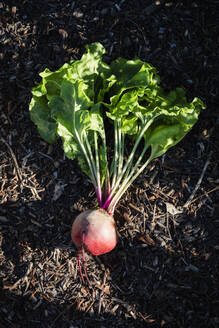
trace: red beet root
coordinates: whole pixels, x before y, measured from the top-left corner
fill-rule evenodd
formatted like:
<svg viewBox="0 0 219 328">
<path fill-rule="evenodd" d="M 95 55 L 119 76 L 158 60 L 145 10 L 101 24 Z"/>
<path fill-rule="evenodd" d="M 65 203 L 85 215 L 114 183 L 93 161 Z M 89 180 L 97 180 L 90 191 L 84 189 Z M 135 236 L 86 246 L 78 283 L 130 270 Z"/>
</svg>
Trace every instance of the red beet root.
<svg viewBox="0 0 219 328">
<path fill-rule="evenodd" d="M 71 236 L 74 243 L 79 250 L 83 248 L 87 251 L 93 255 L 101 255 L 109 252 L 114 249 L 117 243 L 117 237 L 115 223 L 113 217 L 106 212 L 105 210 L 101 209 L 94 210 L 88 210 L 78 215 L 73 223 Z"/>
</svg>

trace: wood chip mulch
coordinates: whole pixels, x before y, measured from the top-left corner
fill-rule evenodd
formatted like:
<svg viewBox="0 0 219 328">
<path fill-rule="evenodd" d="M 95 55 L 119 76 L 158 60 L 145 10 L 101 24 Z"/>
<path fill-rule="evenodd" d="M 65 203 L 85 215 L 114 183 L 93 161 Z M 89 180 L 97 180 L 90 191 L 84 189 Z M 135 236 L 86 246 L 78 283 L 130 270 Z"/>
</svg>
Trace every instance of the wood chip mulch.
<svg viewBox="0 0 219 328">
<path fill-rule="evenodd" d="M 219 70 L 218 52 L 219 32 L 219 2 L 215 0 L 192 1 L 114 0 L 110 1 L 88 0 L 33 1 L 21 0 L 17 1 L 0 1 L 0 58 L 1 62 L 0 79 L 0 327 L 21 328 L 143 327 L 156 328 L 219 328 L 219 273 L 218 262 L 219 240 Z M 39 73 L 47 67 L 53 70 L 72 59 L 79 59 L 83 53 L 85 45 L 95 41 L 101 42 L 107 49 L 107 62 L 119 56 L 130 58 L 137 56 L 157 67 L 165 89 L 183 87 L 187 92 L 189 98 L 200 97 L 207 106 L 196 125 L 185 139 L 161 158 L 155 160 L 143 174 L 136 180 L 123 197 L 115 213 L 119 238 L 118 246 L 110 253 L 99 257 L 85 256 L 86 266 L 91 286 L 82 283 L 77 264 L 77 251 L 71 241 L 70 232 L 73 219 L 78 213 L 95 205 L 95 195 L 89 180 L 82 174 L 75 161 L 68 160 L 64 157 L 61 144 L 49 145 L 42 140 L 30 119 L 28 110 L 31 89 L 39 78 Z"/>
</svg>

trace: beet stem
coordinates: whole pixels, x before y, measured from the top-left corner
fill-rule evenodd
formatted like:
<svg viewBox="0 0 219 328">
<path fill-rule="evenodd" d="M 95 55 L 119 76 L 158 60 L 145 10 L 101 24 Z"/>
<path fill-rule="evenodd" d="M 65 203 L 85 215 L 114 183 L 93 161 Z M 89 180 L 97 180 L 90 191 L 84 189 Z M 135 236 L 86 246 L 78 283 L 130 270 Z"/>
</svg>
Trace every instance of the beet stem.
<svg viewBox="0 0 219 328">
<path fill-rule="evenodd" d="M 91 286 L 90 280 L 89 279 L 87 273 L 85 262 L 84 247 L 83 248 L 84 243 L 84 239 L 85 235 L 83 232 L 82 237 L 82 243 L 83 241 L 82 248 L 82 256 L 83 266 L 85 277 L 87 281 L 89 286 Z"/>
<path fill-rule="evenodd" d="M 85 284 L 85 283 L 82 272 L 81 267 L 81 262 L 80 264 L 81 260 L 81 256 L 80 258 L 81 250 L 79 250 L 78 253 L 78 265 L 80 274 L 82 281 L 83 284 Z"/>
<path fill-rule="evenodd" d="M 82 246 L 82 254 L 83 266 L 85 277 L 88 283 L 89 287 L 91 287 L 91 284 L 89 279 L 87 273 L 85 262 L 84 249 Z"/>
<path fill-rule="evenodd" d="M 112 199 L 111 195 L 110 197 L 109 195 L 102 207 L 103 209 L 107 210 L 108 207 Z"/>
</svg>

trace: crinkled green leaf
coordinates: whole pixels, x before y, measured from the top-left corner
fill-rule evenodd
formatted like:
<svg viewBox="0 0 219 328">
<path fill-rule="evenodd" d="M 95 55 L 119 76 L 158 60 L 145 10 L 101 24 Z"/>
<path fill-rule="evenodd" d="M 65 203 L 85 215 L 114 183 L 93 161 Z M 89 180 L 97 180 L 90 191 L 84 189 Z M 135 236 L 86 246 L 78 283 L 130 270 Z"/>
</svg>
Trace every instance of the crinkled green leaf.
<svg viewBox="0 0 219 328">
<path fill-rule="evenodd" d="M 66 155 L 69 159 L 75 159 L 76 157 L 81 155 L 81 150 L 74 136 L 63 124 L 59 123 L 58 124 L 57 129 L 57 133 L 61 138 L 63 142 L 63 148 Z"/>
<path fill-rule="evenodd" d="M 102 136 L 103 136 L 105 132 L 104 131 L 104 124 L 103 117 L 101 113 L 101 107 L 100 109 L 101 104 L 99 103 L 97 104 L 95 104 L 91 109 L 89 113 L 90 113 L 90 119 L 89 130 L 96 131 Z"/>
<path fill-rule="evenodd" d="M 98 43 L 94 43 L 86 47 L 87 53 L 84 54 L 80 60 L 76 60 L 64 65 L 54 72 L 48 69 L 41 73 L 42 82 L 32 89 L 33 98 L 30 104 L 30 108 L 31 118 L 37 126 L 42 137 L 49 142 L 55 142 L 58 136 L 62 138 L 64 151 L 67 157 L 73 159 L 77 156 L 83 171 L 90 176 L 89 169 L 83 154 L 80 143 L 77 138 L 76 133 L 82 141 L 83 135 L 83 131 L 87 131 L 88 140 L 92 149 L 94 148 L 93 135 L 90 131 L 96 131 L 102 138 L 104 135 L 104 125 L 101 110 L 101 103 L 105 94 L 114 82 L 110 68 L 106 63 L 102 61 L 102 57 L 105 52 L 104 47 Z M 101 163 L 103 167 L 107 163 Z M 103 162 L 103 155 L 101 161 Z"/>
<path fill-rule="evenodd" d="M 130 91 L 123 94 L 115 107 L 112 107 L 111 114 L 118 118 L 128 115 L 129 113 L 133 112 L 134 108 L 138 105 L 138 95 L 136 90 L 130 90 Z"/>
<path fill-rule="evenodd" d="M 171 125 L 169 124 L 160 124 L 155 127 L 152 125 L 147 132 L 146 136 L 146 141 L 151 147 L 152 148 L 151 153 L 153 158 L 158 157 L 162 155 L 171 147 L 177 144 L 186 134 L 187 133 L 180 124 Z"/>
<path fill-rule="evenodd" d="M 122 133 L 124 133 L 128 135 L 136 135 L 138 131 L 139 127 L 139 125 L 137 121 L 139 119 L 135 116 L 133 115 L 129 115 L 123 118 L 121 126 Z"/>
<path fill-rule="evenodd" d="M 38 85 L 32 89 L 32 95 L 35 97 L 42 97 L 46 95 L 47 91 L 45 85 L 45 83 L 42 83 Z"/>
<path fill-rule="evenodd" d="M 46 95 L 47 99 L 49 100 L 51 96 L 60 94 L 60 90 L 63 80 L 67 78 L 67 73 L 71 66 L 72 65 L 65 63 L 61 68 L 56 71 L 53 72 L 46 68 L 44 71 L 39 74 L 42 78 L 42 82 L 36 87 L 32 89 L 32 94 L 38 97 L 43 96 L 41 95 Z"/>
<path fill-rule="evenodd" d="M 175 91 L 171 91 L 167 96 L 160 99 L 161 104 L 159 108 L 160 113 L 154 120 L 146 132 L 144 137 L 147 144 L 151 146 L 152 150 L 152 157 L 157 157 L 163 154 L 171 147 L 177 144 L 191 129 L 196 122 L 197 122 L 200 111 L 205 108 L 204 104 L 200 99 L 196 98 L 189 104 L 186 99 L 184 90 L 180 89 L 176 89 Z"/>
<path fill-rule="evenodd" d="M 47 103 L 44 98 L 38 99 L 37 97 L 33 97 L 30 103 L 30 115 L 32 120 L 37 126 L 41 137 L 49 143 L 54 143 L 57 139 L 57 130 L 56 132 L 57 126 L 56 121 L 51 117 L 51 113 Z"/>
<path fill-rule="evenodd" d="M 82 80 L 88 85 L 87 92 L 88 97 L 96 102 L 102 101 L 105 93 L 114 82 L 112 79 L 110 67 L 104 62 L 102 61 L 102 57 L 105 52 L 104 47 L 99 43 L 94 43 L 86 47 L 87 53 L 84 54 L 80 60 L 75 61 L 71 63 L 71 67 L 68 71 L 68 80 Z"/>
<path fill-rule="evenodd" d="M 149 64 L 144 62 L 139 59 L 131 60 L 127 60 L 123 58 L 119 58 L 114 61 L 110 65 L 112 73 L 115 77 L 116 82 L 113 85 L 109 92 L 111 97 L 110 100 L 112 106 L 116 105 L 122 93 L 126 90 L 133 88 L 143 88 L 152 87 L 159 83 L 159 77 L 156 72 L 155 68 Z"/>
<path fill-rule="evenodd" d="M 93 104 L 87 97 L 84 91 L 88 87 L 81 81 L 76 81 L 75 83 L 68 81 L 63 81 L 61 88 L 60 96 L 53 96 L 49 102 L 49 106 L 51 109 L 51 114 L 58 124 L 57 132 L 62 139 L 63 143 L 64 150 L 66 154 L 69 158 L 73 158 L 76 156 L 81 154 L 80 146 L 77 141 L 76 131 L 81 139 L 84 130 L 100 130 L 100 121 L 102 124 L 101 117 L 98 122 L 98 115 L 101 116 L 98 112 L 98 108 L 96 106 L 94 111 L 90 108 Z M 71 150 L 70 143 L 72 143 L 74 147 Z"/>
<path fill-rule="evenodd" d="M 155 68 L 148 63 L 144 62 L 139 59 L 129 60 L 122 58 L 118 58 L 109 65 L 104 62 L 102 58 L 105 52 L 104 47 L 99 43 L 94 43 L 86 47 L 86 52 L 81 59 L 67 63 L 54 72 L 46 69 L 40 75 L 43 81 L 32 89 L 32 99 L 30 105 L 30 117 L 37 126 L 41 136 L 49 143 L 55 142 L 59 136 L 62 140 L 64 152 L 68 158 L 73 159 L 77 157 L 83 172 L 92 178 L 87 159 L 83 151 L 83 146 L 95 156 L 95 144 L 98 145 L 99 162 L 101 174 L 101 183 L 103 183 L 107 170 L 107 158 L 105 140 L 104 120 L 106 116 L 111 120 L 119 120 L 121 124 L 121 132 L 137 139 L 140 130 L 145 128 L 144 138 L 146 145 L 151 146 L 151 154 L 153 158 L 162 155 L 171 147 L 178 143 L 188 132 L 197 121 L 200 111 L 206 107 L 198 97 L 189 103 L 186 98 L 184 90 L 179 88 L 168 93 L 164 92 L 159 84 L 159 77 Z M 94 134 L 96 138 L 94 143 Z"/>
</svg>

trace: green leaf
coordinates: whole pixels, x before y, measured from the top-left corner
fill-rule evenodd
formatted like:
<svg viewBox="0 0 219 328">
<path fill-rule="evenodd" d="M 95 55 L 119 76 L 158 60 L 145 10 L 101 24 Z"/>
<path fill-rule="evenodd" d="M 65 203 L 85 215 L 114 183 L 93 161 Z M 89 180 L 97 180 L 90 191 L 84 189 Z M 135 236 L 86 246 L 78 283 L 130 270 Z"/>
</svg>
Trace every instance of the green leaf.
<svg viewBox="0 0 219 328">
<path fill-rule="evenodd" d="M 123 94 L 118 102 L 115 106 L 116 107 L 112 107 L 111 114 L 112 114 L 116 117 L 119 118 L 123 116 L 129 115 L 129 113 L 131 113 L 138 104 L 138 94 L 136 90 L 132 90 Z"/>
<path fill-rule="evenodd" d="M 119 99 L 122 93 L 126 90 L 133 88 L 144 88 L 151 87 L 159 83 L 159 76 L 158 76 L 155 68 L 149 64 L 144 62 L 139 59 L 131 60 L 127 60 L 122 58 L 118 58 L 113 62 L 111 64 L 111 69 L 116 81 L 111 88 L 109 93 L 111 96 L 110 100 L 112 106 L 115 106 Z"/>
<path fill-rule="evenodd" d="M 171 147 L 172 147 L 182 140 L 186 134 L 190 131 L 193 126 L 197 121 L 201 110 L 205 108 L 204 104 L 200 99 L 196 98 L 189 104 L 186 99 L 184 90 L 178 88 L 174 91 L 172 91 L 165 97 L 160 98 L 160 107 L 159 109 L 160 113 L 154 120 L 146 132 L 144 137 L 147 144 L 151 146 L 152 150 L 152 158 L 157 157 L 162 155 Z"/>
<path fill-rule="evenodd" d="M 63 143 L 63 148 L 66 155 L 69 159 L 74 159 L 78 156 L 81 156 L 81 150 L 77 142 L 74 137 L 74 136 L 63 124 L 59 123 L 58 122 L 57 133 L 62 139 Z"/>
<path fill-rule="evenodd" d="M 151 126 L 150 129 L 151 132 L 149 138 L 147 138 L 146 143 L 150 145 L 152 149 L 151 152 L 153 158 L 158 157 L 164 154 L 169 148 L 174 146 L 175 145 L 186 135 L 187 131 L 185 131 L 183 127 L 179 124 L 172 125 L 164 124 L 160 124 L 155 127 Z"/>
<path fill-rule="evenodd" d="M 101 112 L 101 104 L 99 103 L 94 105 L 93 105 L 90 111 L 90 119 L 89 130 L 96 131 L 103 137 L 103 136 L 105 133 L 104 127 L 104 123 L 103 118 Z"/>
<path fill-rule="evenodd" d="M 53 71 L 52 71 L 47 68 L 42 72 L 39 75 L 44 79 L 47 81 L 48 80 L 54 80 L 58 82 L 56 83 L 61 83 L 63 79 L 63 78 L 69 69 L 70 68 L 70 64 L 66 63 L 65 64 L 58 69 L 59 70 Z"/>
<path fill-rule="evenodd" d="M 38 85 L 32 89 L 32 95 L 36 97 L 44 97 L 42 96 L 46 95 L 47 91 L 45 85 L 45 83 L 42 83 Z"/>
<path fill-rule="evenodd" d="M 116 154 L 123 154 L 124 133 L 128 135 L 135 141 L 134 151 L 131 150 L 125 170 L 131 174 L 131 166 L 135 155 L 142 139 L 145 141 L 144 151 L 151 147 L 151 155 L 148 160 L 163 154 L 171 147 L 177 144 L 191 129 L 198 119 L 201 110 L 205 108 L 204 103 L 196 97 L 191 103 L 186 100 L 185 91 L 181 88 L 165 93 L 159 84 L 160 80 L 155 68 L 148 63 L 144 62 L 137 58 L 130 60 L 118 58 L 109 65 L 103 62 L 104 48 L 99 42 L 86 46 L 86 52 L 80 59 L 65 64 L 54 72 L 48 69 L 41 73 L 41 82 L 32 89 L 32 99 L 29 106 L 31 118 L 36 125 L 42 138 L 51 143 L 55 142 L 59 136 L 62 140 L 64 152 L 69 159 L 77 158 L 83 172 L 89 176 L 96 187 L 102 185 L 107 174 L 108 170 L 107 152 L 104 122 L 106 118 L 119 121 L 115 135 L 118 136 L 117 144 L 118 148 Z M 143 152 L 140 157 L 138 165 L 146 152 Z M 120 167 L 116 174 L 124 171 Z M 121 132 L 123 138 L 121 143 Z"/>
<path fill-rule="evenodd" d="M 57 139 L 57 130 L 56 132 L 57 126 L 56 121 L 51 117 L 51 113 L 49 108 L 46 102 L 43 98 L 39 100 L 35 97 L 33 97 L 30 103 L 30 115 L 32 120 L 37 126 L 40 134 L 43 139 L 49 143 L 54 143 Z"/>
<path fill-rule="evenodd" d="M 123 118 L 121 127 L 122 133 L 123 133 L 130 135 L 136 135 L 139 129 L 139 124 L 137 122 L 138 118 L 137 117 L 130 114 L 124 118 Z"/>
<path fill-rule="evenodd" d="M 81 80 L 86 83 L 88 87 L 86 91 L 88 97 L 96 102 L 102 101 L 106 92 L 113 83 L 114 81 L 112 80 L 110 67 L 106 63 L 102 61 L 102 57 L 105 52 L 104 47 L 99 43 L 94 43 L 86 47 L 87 53 L 84 54 L 80 60 L 75 61 L 71 63 L 71 68 L 68 72 L 68 80 Z"/>
</svg>

